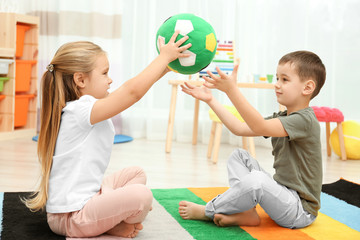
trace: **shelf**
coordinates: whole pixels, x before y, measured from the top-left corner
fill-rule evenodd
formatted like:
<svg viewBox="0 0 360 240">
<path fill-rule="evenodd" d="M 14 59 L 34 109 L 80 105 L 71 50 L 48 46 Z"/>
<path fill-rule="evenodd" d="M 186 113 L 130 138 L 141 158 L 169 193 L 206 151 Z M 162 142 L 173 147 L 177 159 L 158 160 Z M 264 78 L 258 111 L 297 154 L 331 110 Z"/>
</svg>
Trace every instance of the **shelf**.
<svg viewBox="0 0 360 240">
<path fill-rule="evenodd" d="M 1 58 L 13 58 L 15 54 L 15 49 L 13 48 L 0 48 L 0 54 Z"/>
<path fill-rule="evenodd" d="M 0 141 L 5 140 L 7 140 L 19 138 L 28 138 L 30 139 L 36 135 L 36 130 L 34 129 L 19 129 L 19 130 L 8 132 L 0 132 Z"/>
<path fill-rule="evenodd" d="M 38 78 L 37 67 L 39 28 L 39 17 L 12 13 L 0 13 L 0 58 L 5 58 L 14 60 L 14 63 L 9 65 L 9 71 L 6 77 L 10 79 L 4 83 L 3 91 L 0 94 L 6 96 L 0 103 L 0 140 L 27 135 L 32 135 L 36 133 L 37 121 L 37 82 Z M 20 92 L 16 90 L 16 86 L 20 77 L 16 75 L 17 62 L 21 62 L 25 60 L 35 63 L 31 65 L 30 73 L 30 86 Z M 19 120 L 19 115 L 15 111 L 16 102 L 20 95 L 25 95 L 23 94 L 35 96 L 29 100 L 28 108 L 24 107 L 23 116 L 27 116 L 27 120 L 22 122 L 20 127 L 15 121 L 15 114 Z M 22 31 L 24 37 L 19 39 L 20 33 L 17 28 L 18 25 L 25 25 L 30 27 L 26 31 Z M 20 42 L 24 43 L 19 46 L 24 50 L 16 52 L 17 46 Z M 24 117 L 20 119 L 25 119 Z"/>
</svg>

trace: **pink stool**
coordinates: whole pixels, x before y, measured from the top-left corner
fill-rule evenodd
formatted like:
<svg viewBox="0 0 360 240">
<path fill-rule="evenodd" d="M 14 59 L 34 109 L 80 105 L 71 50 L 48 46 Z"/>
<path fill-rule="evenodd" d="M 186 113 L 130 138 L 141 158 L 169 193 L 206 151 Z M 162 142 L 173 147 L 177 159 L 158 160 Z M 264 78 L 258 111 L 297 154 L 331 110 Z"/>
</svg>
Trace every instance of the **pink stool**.
<svg viewBox="0 0 360 240">
<path fill-rule="evenodd" d="M 331 150 L 329 141 L 330 135 L 330 122 L 336 122 L 337 124 L 337 128 L 339 139 L 340 150 L 341 154 L 341 158 L 342 160 L 346 160 L 347 159 L 344 140 L 343 131 L 341 123 L 344 121 L 344 117 L 342 113 L 338 108 L 321 107 L 314 106 L 312 107 L 319 122 L 325 122 L 326 124 L 326 135 L 327 151 L 327 155 L 331 157 Z"/>
</svg>

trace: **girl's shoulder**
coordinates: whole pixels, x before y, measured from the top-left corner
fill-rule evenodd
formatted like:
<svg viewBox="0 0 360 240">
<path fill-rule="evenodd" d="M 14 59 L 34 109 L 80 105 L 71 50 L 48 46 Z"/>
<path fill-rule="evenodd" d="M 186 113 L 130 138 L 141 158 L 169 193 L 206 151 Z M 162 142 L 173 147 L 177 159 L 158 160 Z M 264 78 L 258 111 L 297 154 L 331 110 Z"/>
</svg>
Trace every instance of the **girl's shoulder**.
<svg viewBox="0 0 360 240">
<path fill-rule="evenodd" d="M 66 110 L 76 108 L 80 106 L 93 105 L 97 100 L 97 99 L 90 95 L 84 95 L 79 98 L 79 99 L 67 102 L 65 107 L 64 110 Z"/>
<path fill-rule="evenodd" d="M 78 122 L 82 122 L 85 121 L 86 123 L 90 123 L 90 118 L 91 112 L 95 102 L 97 101 L 97 99 L 93 97 L 88 95 L 83 95 L 85 96 L 82 96 L 78 99 L 73 101 L 67 102 L 65 107 L 62 110 L 62 118 L 64 121 L 64 118 L 71 119 L 77 119 Z"/>
<path fill-rule="evenodd" d="M 93 97 L 88 95 L 83 95 L 85 96 L 82 96 L 78 99 L 73 101 L 67 102 L 65 107 L 63 108 L 62 113 L 62 122 L 69 124 L 73 124 L 76 123 L 80 125 L 81 126 L 92 126 L 90 122 L 91 111 L 95 102 L 97 101 L 97 99 Z"/>
</svg>

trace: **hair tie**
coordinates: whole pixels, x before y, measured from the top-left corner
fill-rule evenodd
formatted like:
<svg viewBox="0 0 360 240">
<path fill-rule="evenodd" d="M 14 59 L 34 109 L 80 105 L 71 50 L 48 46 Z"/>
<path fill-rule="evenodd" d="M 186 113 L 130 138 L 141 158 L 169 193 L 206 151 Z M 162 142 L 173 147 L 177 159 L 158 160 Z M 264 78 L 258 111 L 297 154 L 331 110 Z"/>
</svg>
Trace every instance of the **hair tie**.
<svg viewBox="0 0 360 240">
<path fill-rule="evenodd" d="M 49 64 L 46 68 L 48 71 L 52 73 L 54 70 L 54 65 L 53 64 Z"/>
</svg>

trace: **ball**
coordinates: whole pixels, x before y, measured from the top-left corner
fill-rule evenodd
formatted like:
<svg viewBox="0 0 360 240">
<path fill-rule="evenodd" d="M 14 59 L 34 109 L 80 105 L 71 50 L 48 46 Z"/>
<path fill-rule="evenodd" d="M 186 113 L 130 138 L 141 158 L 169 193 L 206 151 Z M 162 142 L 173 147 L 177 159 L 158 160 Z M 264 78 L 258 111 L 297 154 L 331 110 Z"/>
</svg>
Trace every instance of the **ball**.
<svg viewBox="0 0 360 240">
<path fill-rule="evenodd" d="M 342 125 L 345 145 L 346 153 L 348 159 L 359 160 L 360 160 L 360 123 L 359 123 L 355 121 L 349 121 L 351 120 L 342 122 Z M 341 155 L 339 143 L 338 133 L 336 129 L 336 127 L 332 132 L 330 136 L 330 144 L 333 151 L 339 156 Z"/>
<path fill-rule="evenodd" d="M 217 41 L 214 29 L 208 22 L 203 19 L 192 14 L 184 13 L 186 14 L 181 14 L 175 15 L 167 19 L 159 28 L 156 35 L 156 47 L 159 54 L 159 46 L 158 39 L 163 38 L 166 45 L 176 30 L 181 31 L 177 37 L 176 41 L 187 35 L 189 38 L 183 45 L 190 43 L 193 45 L 189 49 L 183 52 L 190 54 L 190 57 L 176 59 L 167 65 L 172 71 L 183 74 L 188 74 L 186 75 L 197 73 L 209 65 L 215 55 L 217 47 Z"/>
</svg>

